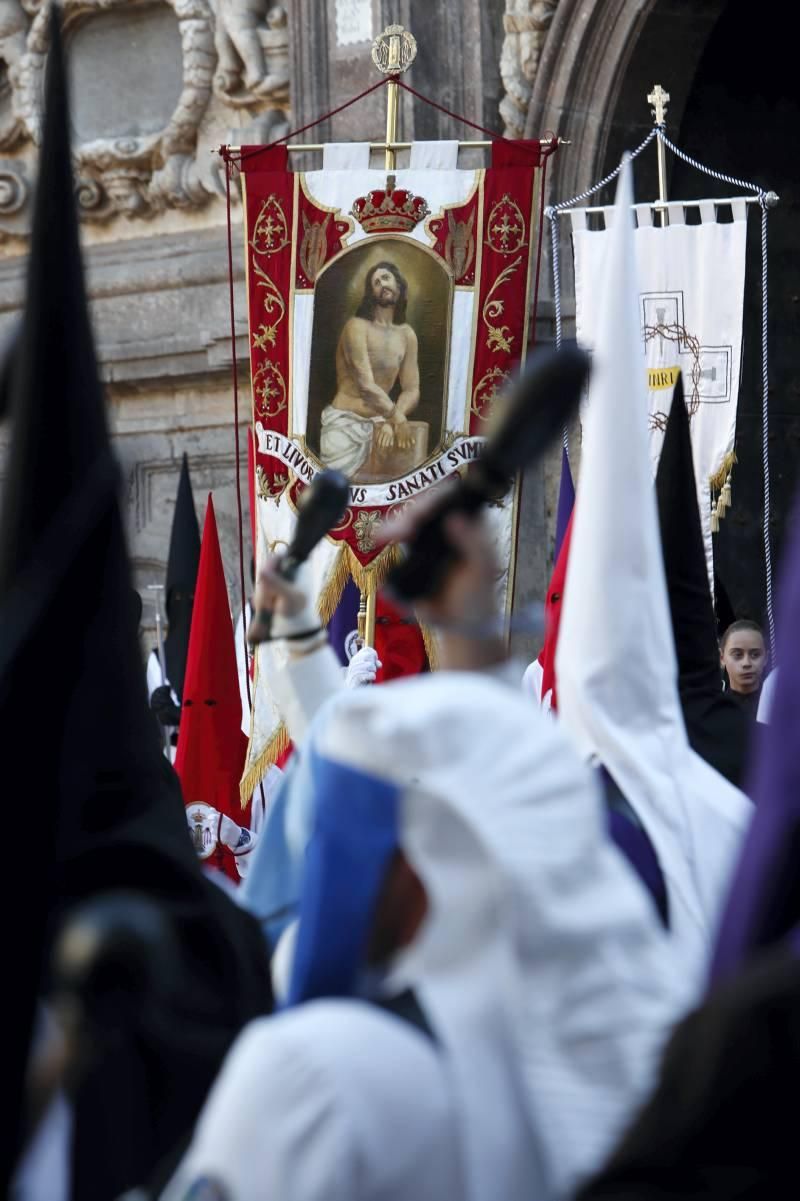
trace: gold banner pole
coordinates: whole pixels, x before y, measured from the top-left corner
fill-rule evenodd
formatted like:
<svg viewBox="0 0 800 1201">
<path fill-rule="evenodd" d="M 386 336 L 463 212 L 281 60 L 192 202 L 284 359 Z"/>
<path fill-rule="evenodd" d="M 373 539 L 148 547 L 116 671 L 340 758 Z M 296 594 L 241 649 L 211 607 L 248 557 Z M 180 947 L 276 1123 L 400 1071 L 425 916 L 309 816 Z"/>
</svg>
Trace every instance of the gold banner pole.
<svg viewBox="0 0 800 1201">
<path fill-rule="evenodd" d="M 647 98 L 656 125 L 664 125 L 670 96 L 660 85 L 656 84 Z M 657 137 L 659 204 L 665 206 L 667 202 L 667 190 L 665 149 L 661 138 Z M 659 213 L 661 227 L 668 225 L 668 213 L 666 208 L 660 208 Z"/>
<path fill-rule="evenodd" d="M 402 25 L 390 25 L 375 40 L 372 47 L 372 58 L 375 65 L 382 73 L 393 76 L 403 73 L 413 62 L 417 52 L 416 40 Z M 396 147 L 398 132 L 399 104 L 399 87 L 393 78 L 387 84 L 385 168 L 388 174 L 396 169 Z M 358 633 L 362 646 L 374 647 L 377 595 L 374 574 L 369 574 L 366 587 L 361 593 L 358 617 Z"/>
</svg>

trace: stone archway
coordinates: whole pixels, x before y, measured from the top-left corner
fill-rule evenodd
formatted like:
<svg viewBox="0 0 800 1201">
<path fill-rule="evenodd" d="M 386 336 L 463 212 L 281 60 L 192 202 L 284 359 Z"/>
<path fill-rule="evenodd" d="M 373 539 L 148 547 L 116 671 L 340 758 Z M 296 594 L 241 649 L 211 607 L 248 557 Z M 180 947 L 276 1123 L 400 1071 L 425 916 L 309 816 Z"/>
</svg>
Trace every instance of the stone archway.
<svg viewBox="0 0 800 1201">
<path fill-rule="evenodd" d="M 556 158 L 550 180 L 550 197 L 569 198 L 602 177 L 618 163 L 624 149 L 630 149 L 642 141 L 653 124 L 645 98 L 656 81 L 668 86 L 673 98 L 667 122 L 672 129 L 680 128 L 684 105 L 709 36 L 726 5 L 726 0 L 694 0 L 690 11 L 683 5 L 678 12 L 673 0 L 559 0 L 540 60 L 529 110 L 526 135 L 532 137 L 550 128 L 571 141 L 572 145 Z M 652 180 L 655 187 L 656 171 L 652 165 Z"/>
</svg>

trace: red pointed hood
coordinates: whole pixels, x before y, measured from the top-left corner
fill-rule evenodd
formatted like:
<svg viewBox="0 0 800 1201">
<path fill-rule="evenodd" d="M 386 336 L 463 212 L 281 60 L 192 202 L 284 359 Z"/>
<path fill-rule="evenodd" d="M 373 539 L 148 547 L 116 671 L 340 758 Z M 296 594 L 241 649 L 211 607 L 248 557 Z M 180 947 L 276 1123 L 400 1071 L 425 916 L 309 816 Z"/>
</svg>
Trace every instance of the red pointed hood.
<svg viewBox="0 0 800 1201">
<path fill-rule="evenodd" d="M 383 594 L 379 593 L 377 598 L 375 636 L 375 649 L 382 666 L 377 673 L 376 682 L 380 683 L 421 673 L 427 669 L 428 664 L 424 641 L 419 625 L 411 615 L 396 608 Z"/>
<path fill-rule="evenodd" d="M 239 801 L 239 786 L 248 742 L 241 729 L 241 705 L 233 629 L 212 498 L 209 493 L 197 579 L 183 695 L 183 702 L 175 767 L 180 778 L 186 806 L 202 801 L 242 825 L 243 816 Z M 234 879 L 238 877 L 226 851 L 224 867 Z"/>
<path fill-rule="evenodd" d="M 572 529 L 572 516 L 571 514 L 549 584 L 545 604 L 545 641 L 539 659 L 542 669 L 541 696 L 545 697 L 548 691 L 552 690 L 551 708 L 557 709 L 557 697 L 555 667 L 555 659 L 558 637 L 562 603 Z"/>
</svg>

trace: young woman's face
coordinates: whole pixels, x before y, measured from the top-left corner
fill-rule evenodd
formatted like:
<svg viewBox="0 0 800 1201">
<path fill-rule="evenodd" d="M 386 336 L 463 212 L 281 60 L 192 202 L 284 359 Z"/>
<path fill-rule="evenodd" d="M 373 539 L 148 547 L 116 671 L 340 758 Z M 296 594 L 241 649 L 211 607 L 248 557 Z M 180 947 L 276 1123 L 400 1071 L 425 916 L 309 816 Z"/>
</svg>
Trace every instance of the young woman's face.
<svg viewBox="0 0 800 1201">
<path fill-rule="evenodd" d="M 728 637 L 721 655 L 721 663 L 727 672 L 732 691 L 746 694 L 757 691 L 761 684 L 765 663 L 765 650 L 763 637 L 759 631 L 747 629 L 732 632 Z"/>
</svg>

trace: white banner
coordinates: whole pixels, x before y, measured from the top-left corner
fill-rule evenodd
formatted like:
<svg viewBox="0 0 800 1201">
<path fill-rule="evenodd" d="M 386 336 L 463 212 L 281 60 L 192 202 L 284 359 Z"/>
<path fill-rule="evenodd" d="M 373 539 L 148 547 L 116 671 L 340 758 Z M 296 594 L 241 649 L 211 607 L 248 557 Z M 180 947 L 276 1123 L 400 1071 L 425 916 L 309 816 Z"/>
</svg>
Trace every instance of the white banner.
<svg viewBox="0 0 800 1201">
<path fill-rule="evenodd" d="M 651 206 L 637 204 L 635 240 L 644 364 L 647 373 L 653 473 L 657 467 L 674 385 L 680 369 L 689 414 L 700 511 L 710 575 L 713 581 L 710 480 L 729 464 L 734 445 L 741 364 L 747 206 L 742 199 L 731 202 L 710 201 L 699 204 L 701 224 L 687 226 L 683 204 L 669 204 L 669 226 L 654 225 Z M 575 268 L 577 341 L 592 349 L 599 321 L 612 209 L 604 209 L 605 230 L 588 230 L 584 211 L 571 212 Z M 717 222 L 720 202 L 733 209 L 733 222 Z"/>
</svg>

